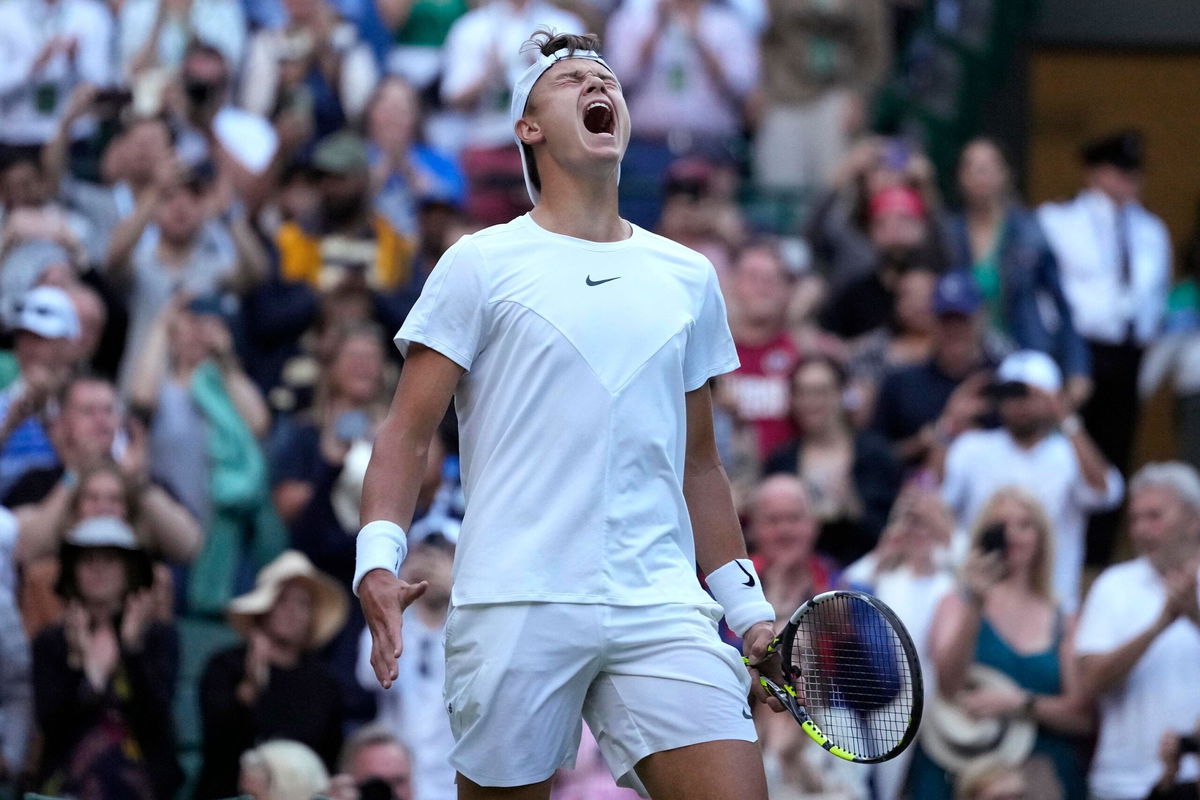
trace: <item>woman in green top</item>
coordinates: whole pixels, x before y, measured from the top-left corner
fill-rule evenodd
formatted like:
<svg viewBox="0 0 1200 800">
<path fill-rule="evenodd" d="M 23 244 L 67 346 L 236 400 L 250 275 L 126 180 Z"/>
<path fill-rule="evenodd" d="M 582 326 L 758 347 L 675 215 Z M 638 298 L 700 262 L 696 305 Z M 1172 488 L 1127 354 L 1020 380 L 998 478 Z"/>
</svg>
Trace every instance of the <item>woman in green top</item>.
<svg viewBox="0 0 1200 800">
<path fill-rule="evenodd" d="M 377 8 L 386 27 L 392 32 L 394 45 L 388 59 L 388 71 L 401 76 L 421 92 L 430 87 L 436 79 L 440 70 L 441 50 L 450 29 L 454 22 L 469 10 L 468 0 L 377 0 Z"/>
<path fill-rule="evenodd" d="M 1087 346 L 1073 325 L 1071 309 L 1061 286 L 1057 261 L 1034 215 L 1019 205 L 1013 193 L 1009 168 L 998 146 L 990 139 L 978 138 L 969 142 L 962 152 L 958 177 L 964 210 L 950 216 L 946 225 L 952 257 L 952 266 L 972 272 L 984 298 L 991 327 L 1011 341 L 1016 348 L 1040 350 L 1053 356 L 1068 377 L 1067 396 L 1078 406 L 1090 392 L 1090 357 Z"/>
<path fill-rule="evenodd" d="M 944 596 L 935 612 L 931 628 L 931 649 L 938 692 L 979 717 L 1026 717 L 1037 722 L 1037 734 L 1033 754 L 1048 759 L 1061 786 L 1064 800 L 1086 799 L 1086 765 L 1081 740 L 1093 727 L 1093 714 L 1078 686 L 1073 654 L 1074 615 L 1065 614 L 1053 596 L 1051 587 L 1053 536 L 1048 518 L 1039 501 L 1023 489 L 1011 487 L 997 491 L 983 508 L 974 527 L 971 547 L 962 572 L 961 591 Z M 950 800 L 952 778 L 921 749 L 915 756 L 911 776 L 912 796 L 926 800 Z M 1008 674 L 1020 689 L 967 689 L 965 684 L 968 668 L 976 662 Z M 985 530 L 1002 524 L 1003 547 L 987 551 L 983 545 Z"/>
</svg>

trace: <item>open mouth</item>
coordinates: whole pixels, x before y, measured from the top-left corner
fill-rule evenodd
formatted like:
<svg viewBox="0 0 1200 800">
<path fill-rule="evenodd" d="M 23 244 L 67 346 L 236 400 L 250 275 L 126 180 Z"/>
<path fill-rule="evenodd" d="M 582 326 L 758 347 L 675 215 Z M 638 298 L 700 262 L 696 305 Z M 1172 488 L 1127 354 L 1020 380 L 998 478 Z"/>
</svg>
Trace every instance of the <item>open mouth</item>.
<svg viewBox="0 0 1200 800">
<path fill-rule="evenodd" d="M 615 129 L 615 118 L 612 107 L 602 102 L 596 101 L 589 104 L 585 110 L 583 120 L 585 128 L 592 134 L 613 134 Z"/>
</svg>

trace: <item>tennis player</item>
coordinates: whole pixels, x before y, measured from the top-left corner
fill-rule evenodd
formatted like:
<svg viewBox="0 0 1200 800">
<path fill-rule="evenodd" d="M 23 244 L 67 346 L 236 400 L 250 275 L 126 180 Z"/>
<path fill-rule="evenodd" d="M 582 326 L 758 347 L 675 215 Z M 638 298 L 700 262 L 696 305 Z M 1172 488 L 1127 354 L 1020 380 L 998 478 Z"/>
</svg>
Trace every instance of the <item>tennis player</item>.
<svg viewBox="0 0 1200 800">
<path fill-rule="evenodd" d="M 396 578 L 431 439 L 453 396 L 458 412 L 466 512 L 458 544 L 446 638 L 445 702 L 456 744 L 451 756 L 462 799 L 548 799 L 553 772 L 572 764 L 585 718 L 618 782 L 657 800 L 766 800 L 765 778 L 748 700 L 755 674 L 716 634 L 721 611 L 754 665 L 765 659 L 775 617 L 748 558 L 713 437 L 709 379 L 739 366 L 715 272 L 705 257 L 620 219 L 617 200 L 620 162 L 630 137 L 629 116 L 620 83 L 598 53 L 597 37 L 537 32 L 535 61 L 515 84 L 511 114 L 534 211 L 459 240 L 439 262 L 395 341 L 407 358 L 389 416 L 378 433 L 363 492 L 355 585 L 373 637 L 372 667 L 385 689 L 396 679 L 403 609 L 425 590 Z M 698 562 L 719 606 L 695 579 Z"/>
</svg>

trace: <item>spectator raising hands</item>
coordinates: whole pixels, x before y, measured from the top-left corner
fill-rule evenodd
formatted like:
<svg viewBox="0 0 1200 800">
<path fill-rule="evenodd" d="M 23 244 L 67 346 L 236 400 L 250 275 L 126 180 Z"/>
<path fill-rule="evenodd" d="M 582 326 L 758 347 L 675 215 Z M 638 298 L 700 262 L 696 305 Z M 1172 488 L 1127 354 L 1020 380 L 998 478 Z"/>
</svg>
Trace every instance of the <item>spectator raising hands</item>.
<svg viewBox="0 0 1200 800">
<path fill-rule="evenodd" d="M 130 527 L 116 518 L 94 517 L 79 523 L 67 536 L 62 547 L 62 570 L 57 589 L 68 605 L 65 622 L 46 629 L 34 640 L 34 681 L 37 718 L 46 739 L 41 778 L 44 788 L 104 800 L 151 800 L 172 794 L 182 778 L 176 759 L 171 710 L 178 658 L 174 629 L 152 620 L 149 589 L 152 579 L 150 560 L 137 544 Z"/>
<path fill-rule="evenodd" d="M 189 576 L 188 595 L 192 610 L 218 611 L 233 593 L 237 566 L 243 552 L 254 563 L 264 564 L 284 549 L 286 535 L 268 500 L 266 464 L 258 440 L 266 431 L 270 416 L 263 398 L 244 371 L 233 347 L 221 299 L 211 296 L 192 299 L 178 294 L 158 317 L 137 363 L 132 382 L 131 400 L 149 419 L 152 474 L 174 493 L 202 524 L 208 534 Z"/>
<path fill-rule="evenodd" d="M 253 112 L 273 119 L 284 110 L 306 114 L 316 138 L 327 135 L 360 118 L 378 77 L 378 69 L 369 45 L 361 41 L 353 24 L 341 18 L 335 5 L 327 0 L 284 0 L 288 18 L 287 25 L 280 30 L 261 30 L 252 37 L 246 59 L 245 79 L 241 89 L 241 105 Z"/>
</svg>

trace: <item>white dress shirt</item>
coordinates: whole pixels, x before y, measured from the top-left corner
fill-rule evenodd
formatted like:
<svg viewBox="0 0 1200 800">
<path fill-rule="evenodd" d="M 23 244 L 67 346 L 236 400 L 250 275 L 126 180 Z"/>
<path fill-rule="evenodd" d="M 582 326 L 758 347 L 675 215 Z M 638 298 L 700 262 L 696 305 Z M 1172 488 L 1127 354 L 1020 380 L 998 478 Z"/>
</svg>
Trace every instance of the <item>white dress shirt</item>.
<svg viewBox="0 0 1200 800">
<path fill-rule="evenodd" d="M 1072 310 L 1076 327 L 1086 339 L 1111 344 L 1126 342 L 1131 326 L 1136 344 L 1145 345 L 1156 337 L 1162 325 L 1171 272 L 1171 247 L 1167 229 L 1161 220 L 1138 204 L 1128 204 L 1122 209 L 1098 190 L 1086 190 L 1069 202 L 1045 204 L 1038 209 L 1038 217 L 1059 263 L 1063 288 Z M 1122 279 L 1120 227 L 1122 223 L 1127 236 L 1131 282 L 1127 287 Z"/>
<path fill-rule="evenodd" d="M 58 120 L 73 89 L 81 82 L 104 87 L 113 84 L 113 72 L 111 55 L 112 19 L 106 6 L 96 0 L 8 0 L 0 3 L 0 110 L 0 144 L 43 144 L 53 136 Z M 35 71 L 35 62 L 46 44 L 56 37 L 73 38 L 76 42 L 73 58 L 60 51 Z"/>
<path fill-rule="evenodd" d="M 967 432 L 958 437 L 949 448 L 946 459 L 946 475 L 942 490 L 944 500 L 954 513 L 961 529 L 973 525 L 979 513 L 997 490 L 1012 486 L 1024 488 L 1041 501 L 1050 520 L 1055 550 L 1053 554 L 1053 587 L 1064 608 L 1072 612 L 1078 607 L 1080 580 L 1084 559 L 1084 538 L 1088 514 L 1117 507 L 1123 496 L 1124 486 L 1119 470 L 1109 466 L 1103 491 L 1093 488 L 1084 478 L 1075 452 L 1068 439 L 1060 433 L 1052 433 L 1028 449 L 1021 448 L 1008 432 L 1002 429 Z"/>
</svg>

